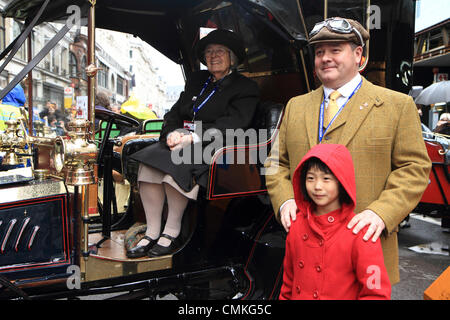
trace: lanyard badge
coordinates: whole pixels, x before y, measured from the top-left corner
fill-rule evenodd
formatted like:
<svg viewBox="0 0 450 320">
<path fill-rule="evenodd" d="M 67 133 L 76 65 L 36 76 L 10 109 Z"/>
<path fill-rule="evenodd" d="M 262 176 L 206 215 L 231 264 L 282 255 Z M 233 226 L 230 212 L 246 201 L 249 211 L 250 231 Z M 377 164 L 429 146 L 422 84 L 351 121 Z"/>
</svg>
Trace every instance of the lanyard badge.
<svg viewBox="0 0 450 320">
<path fill-rule="evenodd" d="M 340 107 L 338 111 L 325 129 L 325 132 L 323 127 L 324 123 L 324 107 L 325 97 L 324 97 L 320 106 L 319 125 L 319 134 L 318 138 L 320 144 L 322 140 L 329 127 L 330 127 L 339 114 L 343 109 L 353 95 L 358 91 L 362 84 L 362 78 L 360 82 L 348 98 L 344 104 Z"/>
<path fill-rule="evenodd" d="M 223 78 L 219 81 L 217 83 L 213 89 L 207 97 L 197 106 L 195 106 L 195 103 L 199 97 L 201 97 L 205 90 L 209 84 L 212 78 L 212 76 L 210 76 L 205 83 L 202 88 L 198 96 L 193 96 L 192 101 L 194 101 L 194 105 L 193 109 L 194 113 L 192 121 L 192 123 L 195 119 L 196 113 L 201 109 L 216 92 L 218 89 L 219 84 L 222 82 Z"/>
<path fill-rule="evenodd" d="M 185 120 L 184 122 L 183 120 L 183 128 L 191 132 L 195 132 L 196 126 L 194 122 L 193 121 L 189 121 Z"/>
</svg>

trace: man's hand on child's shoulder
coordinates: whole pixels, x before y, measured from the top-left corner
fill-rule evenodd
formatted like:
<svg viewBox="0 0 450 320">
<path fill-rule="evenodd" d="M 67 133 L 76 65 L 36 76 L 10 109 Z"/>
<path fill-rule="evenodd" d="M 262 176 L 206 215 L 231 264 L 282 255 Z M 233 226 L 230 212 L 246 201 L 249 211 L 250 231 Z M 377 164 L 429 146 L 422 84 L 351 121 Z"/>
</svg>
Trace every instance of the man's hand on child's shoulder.
<svg viewBox="0 0 450 320">
<path fill-rule="evenodd" d="M 355 215 L 348 224 L 347 226 L 349 229 L 353 229 L 353 233 L 356 234 L 362 230 L 365 226 L 370 225 L 366 233 L 363 238 L 363 240 L 368 241 L 372 236 L 372 242 L 376 242 L 376 241 L 385 227 L 385 223 L 376 213 L 371 210 L 367 209 L 358 214 Z"/>
<path fill-rule="evenodd" d="M 297 205 L 294 199 L 290 199 L 285 202 L 282 206 L 280 212 L 280 219 L 281 223 L 286 231 L 288 233 L 291 225 L 291 220 L 294 221 L 296 220 Z"/>
</svg>

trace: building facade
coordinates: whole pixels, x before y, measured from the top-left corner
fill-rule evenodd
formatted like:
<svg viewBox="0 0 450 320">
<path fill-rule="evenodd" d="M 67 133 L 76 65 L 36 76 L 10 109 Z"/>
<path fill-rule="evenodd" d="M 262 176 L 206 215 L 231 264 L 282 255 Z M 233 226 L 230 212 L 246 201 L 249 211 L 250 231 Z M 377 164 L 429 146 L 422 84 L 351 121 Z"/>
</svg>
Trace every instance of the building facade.
<svg viewBox="0 0 450 320">
<path fill-rule="evenodd" d="M 415 35 L 413 73 L 414 71 L 414 85 L 425 88 L 436 82 L 449 80 L 450 72 L 450 43 L 449 39 L 450 33 L 450 18 L 444 20 L 417 32 Z M 441 113 L 450 111 L 448 102 L 445 106 L 441 105 L 422 106 L 422 122 L 432 129 L 435 127 Z"/>
<path fill-rule="evenodd" d="M 153 62 L 151 51 L 154 49 L 140 39 L 132 35 L 128 34 L 105 30 L 97 29 L 96 34 L 96 40 L 100 48 L 97 48 L 98 56 L 100 63 L 100 68 L 102 63 L 106 64 L 103 58 L 107 55 L 100 52 L 110 53 L 113 59 L 121 62 L 120 64 L 129 78 L 129 95 L 138 100 L 141 105 L 149 107 L 161 117 L 164 113 L 164 108 L 167 98 L 167 85 L 158 74 L 158 68 Z M 115 68 L 105 65 L 109 68 L 103 76 L 105 80 L 101 80 L 103 83 L 110 79 L 110 83 L 114 83 L 111 72 Z"/>
<path fill-rule="evenodd" d="M 72 41 L 71 36 L 66 36 L 55 46 L 33 70 L 32 74 L 33 80 L 33 106 L 41 110 L 45 107 L 47 101 L 53 101 L 61 108 L 64 102 L 64 88 L 70 86 L 71 82 L 69 75 L 69 48 Z M 28 48 L 28 41 L 25 42 L 2 73 L 0 75 L 0 87 L 4 88 L 23 68 L 27 64 L 28 60 L 27 52 Z M 60 28 L 54 24 L 46 23 L 35 27 L 32 33 L 31 50 L 33 56 L 43 48 L 47 44 Z M 0 21 L 0 50 L 2 50 L 20 34 L 23 25 L 19 22 L 9 18 L 5 19 L 1 16 Z"/>
<path fill-rule="evenodd" d="M 449 80 L 450 64 L 450 44 L 449 40 L 450 32 L 450 18 L 420 31 L 415 34 L 414 70 L 416 79 L 417 79 L 416 84 L 420 81 L 420 85 L 428 86 L 434 82 L 446 80 Z"/>
<path fill-rule="evenodd" d="M 131 35 L 99 29 L 96 29 L 96 64 L 100 68 L 97 74 L 96 91 L 106 93 L 110 98 L 112 103 L 120 105 L 132 95 L 139 100 L 142 105 L 150 107 L 161 117 L 164 113 L 164 109 L 167 104 L 167 85 L 158 74 L 158 68 L 153 65 L 149 50 L 150 45 Z M 33 70 L 33 107 L 40 111 L 45 108 L 47 101 L 53 101 L 61 111 L 75 102 L 77 96 L 87 96 L 87 77 L 85 69 L 88 64 L 88 43 L 86 26 L 80 30 L 72 29 L 45 57 Z M 62 25 L 55 23 L 44 23 L 35 27 L 32 33 L 32 53 L 33 57 L 47 44 L 60 29 Z M 6 68 L 0 75 L 0 87 L 3 88 L 21 71 L 28 61 L 26 42 L 20 49 Z M 8 18 L 0 17 L 0 50 L 2 50 L 17 37 L 23 26 L 21 22 Z M 0 0 L 0 7 L 4 8 L 6 1 Z"/>
</svg>

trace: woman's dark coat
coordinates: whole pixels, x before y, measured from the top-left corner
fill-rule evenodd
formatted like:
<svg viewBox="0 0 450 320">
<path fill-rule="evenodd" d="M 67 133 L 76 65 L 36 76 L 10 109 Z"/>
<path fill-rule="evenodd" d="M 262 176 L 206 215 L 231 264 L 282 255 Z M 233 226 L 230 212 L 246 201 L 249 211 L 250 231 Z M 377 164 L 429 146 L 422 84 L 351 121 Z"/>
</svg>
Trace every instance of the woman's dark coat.
<svg viewBox="0 0 450 320">
<path fill-rule="evenodd" d="M 184 163 L 180 165 L 173 163 L 170 150 L 166 144 L 167 135 L 174 130 L 183 130 L 183 120 L 192 121 L 194 116 L 194 99 L 196 106 L 200 105 L 217 85 L 211 81 L 201 96 L 197 98 L 211 73 L 207 71 L 200 71 L 195 73 L 187 80 L 185 90 L 169 112 L 165 116 L 159 142 L 151 145 L 131 155 L 133 159 L 171 175 L 181 188 L 189 192 L 196 183 L 206 187 L 208 165 L 203 160 L 201 164 Z M 256 83 L 236 72 L 232 72 L 219 83 L 217 90 L 197 113 L 194 120 L 203 122 L 201 132 L 196 131 L 202 140 L 205 131 L 209 129 L 218 129 L 222 133 L 223 141 L 226 141 L 225 134 L 226 129 L 248 128 L 251 124 L 259 99 L 259 90 Z M 203 150 L 192 145 L 184 148 L 181 152 L 188 150 Z M 202 146 L 210 142 L 203 141 Z M 190 152 L 193 158 L 195 152 Z"/>
</svg>

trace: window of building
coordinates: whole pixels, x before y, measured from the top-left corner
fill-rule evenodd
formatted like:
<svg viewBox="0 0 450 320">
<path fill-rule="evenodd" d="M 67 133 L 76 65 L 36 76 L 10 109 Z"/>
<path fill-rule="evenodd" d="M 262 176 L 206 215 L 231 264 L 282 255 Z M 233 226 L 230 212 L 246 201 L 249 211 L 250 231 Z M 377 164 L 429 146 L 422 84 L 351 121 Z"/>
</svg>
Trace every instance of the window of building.
<svg viewBox="0 0 450 320">
<path fill-rule="evenodd" d="M 99 71 L 98 69 L 97 78 L 97 84 L 102 87 L 107 88 L 108 88 L 108 83 L 107 78 L 109 70 L 109 69 L 104 63 L 100 62 Z"/>
<path fill-rule="evenodd" d="M 69 54 L 69 71 L 70 77 L 77 77 L 77 60 L 75 55 L 71 52 Z"/>
<path fill-rule="evenodd" d="M 0 17 L 0 51 L 2 51 L 4 50 L 6 46 L 5 45 L 5 20 L 1 15 Z"/>
<path fill-rule="evenodd" d="M 444 43 L 443 40 L 442 31 L 439 27 L 438 29 L 432 30 L 429 33 L 429 46 L 428 51 L 431 50 L 441 47 Z"/>
<path fill-rule="evenodd" d="M 66 76 L 68 72 L 68 49 L 66 48 L 62 48 L 61 51 L 61 74 L 64 76 Z"/>
<path fill-rule="evenodd" d="M 82 57 L 81 66 L 81 78 L 85 80 L 87 80 L 87 76 L 86 71 L 87 61 L 86 56 L 84 56 Z"/>
<path fill-rule="evenodd" d="M 15 58 L 22 60 L 26 60 L 27 59 L 26 42 L 27 41 L 25 41 L 17 52 L 15 56 Z M 13 39 L 14 39 L 20 35 L 23 24 L 19 22 L 14 20 L 13 25 Z"/>
<path fill-rule="evenodd" d="M 51 57 L 52 69 L 53 73 L 58 75 L 60 73 L 61 65 L 61 47 L 58 45 L 56 45 L 51 51 Z"/>
<path fill-rule="evenodd" d="M 51 64 L 51 50 L 50 52 L 46 54 L 44 58 L 41 62 L 41 66 L 47 70 L 50 70 Z M 44 36 L 44 42 L 43 47 L 45 47 L 48 43 L 50 40 L 51 39 L 47 36 Z"/>
<path fill-rule="evenodd" d="M 116 83 L 115 78 L 113 73 L 111 73 L 110 80 L 110 87 L 109 87 L 112 92 L 116 92 Z"/>
<path fill-rule="evenodd" d="M 117 77 L 117 81 L 116 90 L 117 90 L 116 92 L 121 95 L 124 95 L 124 79 L 122 77 L 118 76 Z"/>
</svg>

